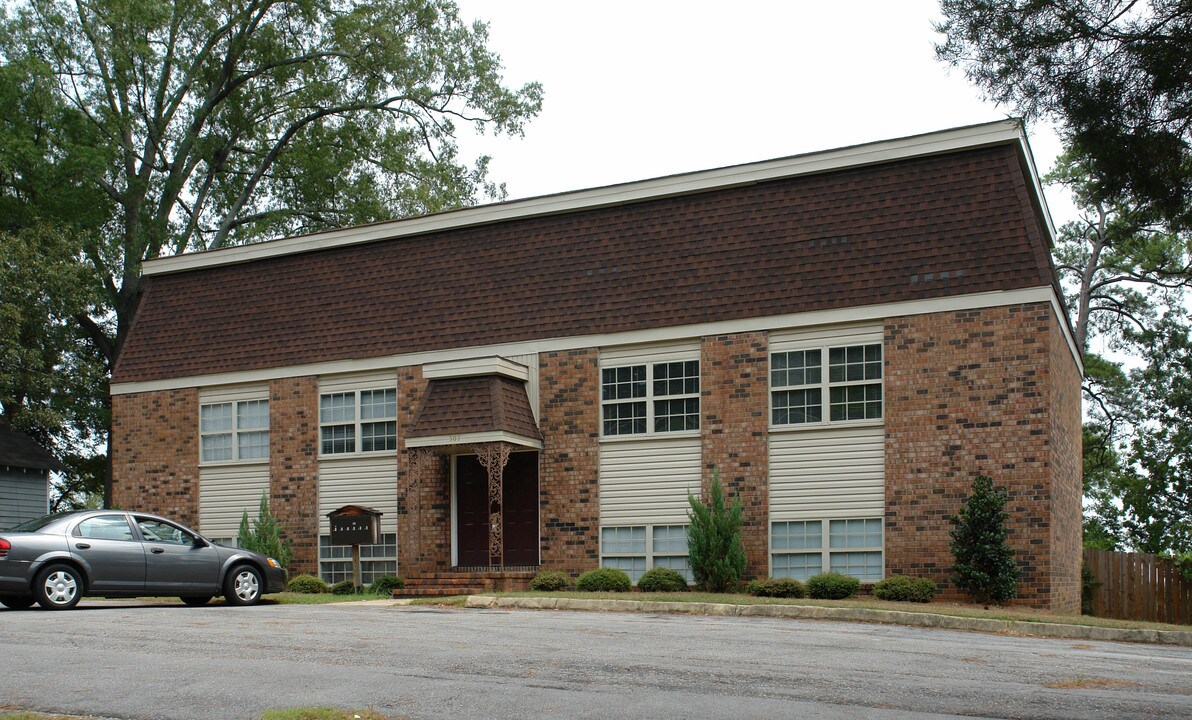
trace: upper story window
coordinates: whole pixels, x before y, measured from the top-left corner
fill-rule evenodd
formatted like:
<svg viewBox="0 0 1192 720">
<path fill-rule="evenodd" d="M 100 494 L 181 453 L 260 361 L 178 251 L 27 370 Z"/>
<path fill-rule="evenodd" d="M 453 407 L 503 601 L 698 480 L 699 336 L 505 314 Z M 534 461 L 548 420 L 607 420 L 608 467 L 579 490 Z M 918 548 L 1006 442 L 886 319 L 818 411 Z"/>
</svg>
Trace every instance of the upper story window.
<svg viewBox="0 0 1192 720">
<path fill-rule="evenodd" d="M 246 400 L 201 404 L 200 409 L 200 440 L 201 462 L 228 462 L 267 459 L 269 450 L 269 400 Z"/>
<path fill-rule="evenodd" d="M 397 450 L 396 421 L 397 416 L 396 389 L 384 389 L 325 393 L 320 395 L 320 450 L 323 455 L 378 452 Z"/>
<path fill-rule="evenodd" d="M 882 347 L 880 343 L 776 352 L 771 355 L 771 400 L 773 425 L 793 425 L 882 419 Z"/>
<path fill-rule="evenodd" d="M 648 363 L 602 369 L 602 424 L 604 436 L 646 435 L 699 429 L 699 406 L 700 384 L 699 361 L 687 361 Z"/>
</svg>

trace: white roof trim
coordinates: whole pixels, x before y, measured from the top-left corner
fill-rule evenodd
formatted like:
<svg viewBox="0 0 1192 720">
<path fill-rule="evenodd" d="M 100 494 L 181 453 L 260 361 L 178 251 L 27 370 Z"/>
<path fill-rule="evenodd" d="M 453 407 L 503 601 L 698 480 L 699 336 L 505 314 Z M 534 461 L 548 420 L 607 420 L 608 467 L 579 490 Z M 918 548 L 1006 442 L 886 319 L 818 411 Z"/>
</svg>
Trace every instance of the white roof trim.
<svg viewBox="0 0 1192 720">
<path fill-rule="evenodd" d="M 490 356 L 467 359 L 425 364 L 423 368 L 423 378 L 428 379 L 441 379 L 495 375 L 500 375 L 527 382 L 529 378 L 529 367 L 502 357 Z"/>
<path fill-rule="evenodd" d="M 407 448 L 463 446 L 488 442 L 506 442 L 512 444 L 541 450 L 544 446 L 541 440 L 503 431 L 490 431 L 488 432 L 466 433 L 450 435 L 430 436 L 406 439 L 405 444 Z"/>
<path fill-rule="evenodd" d="M 966 310 L 1034 302 L 1050 302 L 1078 367 L 1083 373 L 1083 364 L 1064 316 L 1065 310 L 1050 286 L 1006 291 L 998 291 L 761 317 L 604 334 L 541 339 L 529 341 L 316 363 L 147 381 L 111 384 L 110 391 L 112 395 L 267 381 L 282 378 L 389 369 L 472 359 L 487 356 L 510 356 L 656 342 L 663 343 L 714 335 L 884 320 L 888 317 Z"/>
<path fill-rule="evenodd" d="M 1012 119 L 805 154 L 778 159 L 462 209 L 430 215 L 371 224 L 211 251 L 178 255 L 144 262 L 143 275 L 158 275 L 233 264 L 483 224 L 603 207 L 882 163 L 1010 142 L 1018 145 L 1031 176 L 1030 180 L 1052 239 L 1055 235 L 1022 124 Z"/>
</svg>

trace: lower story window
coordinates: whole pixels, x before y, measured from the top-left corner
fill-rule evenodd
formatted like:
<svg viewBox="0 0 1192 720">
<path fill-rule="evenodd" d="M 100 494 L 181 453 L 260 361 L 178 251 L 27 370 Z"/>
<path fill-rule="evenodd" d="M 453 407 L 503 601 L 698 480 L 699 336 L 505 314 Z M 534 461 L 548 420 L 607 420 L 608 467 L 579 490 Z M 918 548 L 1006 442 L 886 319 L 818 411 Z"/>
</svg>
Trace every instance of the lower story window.
<svg viewBox="0 0 1192 720">
<path fill-rule="evenodd" d="M 381 534 L 381 544 L 360 546 L 362 582 L 367 586 L 382 576 L 397 576 L 397 537 L 395 533 Z M 353 579 L 352 558 L 352 546 L 331 545 L 329 535 L 322 535 L 319 539 L 319 557 L 320 577 L 329 584 Z"/>
<path fill-rule="evenodd" d="M 771 524 L 771 576 L 776 577 L 787 577 L 803 580 L 825 571 L 839 572 L 869 582 L 882 579 L 884 573 L 882 523 L 880 518 L 852 519 L 776 522 Z"/>
<path fill-rule="evenodd" d="M 601 546 L 602 566 L 624 570 L 635 584 L 648 569 L 655 567 L 666 567 L 681 573 L 689 583 L 693 582 L 689 561 L 687 545 L 687 525 L 646 525 L 642 526 L 602 527 Z"/>
</svg>

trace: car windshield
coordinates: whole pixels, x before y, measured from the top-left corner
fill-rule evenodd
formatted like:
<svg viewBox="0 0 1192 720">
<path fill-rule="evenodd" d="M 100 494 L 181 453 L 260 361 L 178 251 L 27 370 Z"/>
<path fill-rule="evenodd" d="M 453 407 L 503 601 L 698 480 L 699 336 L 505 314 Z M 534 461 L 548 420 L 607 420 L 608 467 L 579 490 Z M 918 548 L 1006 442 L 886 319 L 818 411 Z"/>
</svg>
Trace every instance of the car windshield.
<svg viewBox="0 0 1192 720">
<path fill-rule="evenodd" d="M 7 529 L 12 532 L 36 532 L 60 520 L 73 514 L 73 512 L 62 512 L 48 515 L 33 519 Z"/>
</svg>

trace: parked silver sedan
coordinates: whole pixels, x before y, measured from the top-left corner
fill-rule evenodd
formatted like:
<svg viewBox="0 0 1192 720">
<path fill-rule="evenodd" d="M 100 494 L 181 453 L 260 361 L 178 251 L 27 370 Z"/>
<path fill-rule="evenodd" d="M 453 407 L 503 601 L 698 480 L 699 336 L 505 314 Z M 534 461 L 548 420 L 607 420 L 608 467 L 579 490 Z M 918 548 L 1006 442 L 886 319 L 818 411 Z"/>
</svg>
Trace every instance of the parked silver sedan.
<svg viewBox="0 0 1192 720">
<path fill-rule="evenodd" d="M 202 605 L 221 593 L 230 605 L 254 605 L 265 594 L 285 590 L 285 571 L 275 559 L 250 551 L 216 545 L 192 530 L 167 518 L 145 513 L 110 510 L 88 510 L 50 515 L 16 526 L 12 531 L 0 531 L 0 604 L 20 610 L 36 602 L 47 610 L 72 609 L 83 596 L 122 597 L 173 595 L 190 605 Z"/>
</svg>

